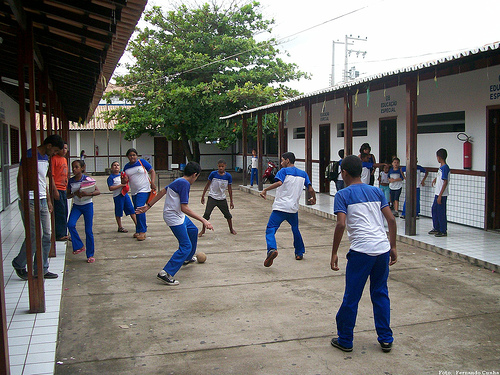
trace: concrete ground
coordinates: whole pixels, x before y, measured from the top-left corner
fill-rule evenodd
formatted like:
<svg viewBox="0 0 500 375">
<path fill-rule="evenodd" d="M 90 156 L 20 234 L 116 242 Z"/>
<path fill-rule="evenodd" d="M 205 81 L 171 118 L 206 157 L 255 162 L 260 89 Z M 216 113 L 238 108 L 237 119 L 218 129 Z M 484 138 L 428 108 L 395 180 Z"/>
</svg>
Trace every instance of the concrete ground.
<svg viewBox="0 0 500 375">
<path fill-rule="evenodd" d="M 293 254 L 292 233 L 286 221 L 277 233 L 279 255 L 271 268 L 265 268 L 265 228 L 271 209 L 271 201 L 237 190 L 235 183 L 233 219 L 237 235 L 229 234 L 227 223 L 218 209 L 214 210 L 211 221 L 215 228 L 199 240 L 198 249 L 208 255 L 207 263 L 186 265 L 175 275 L 180 285 L 171 288 L 155 278 L 177 247 L 176 239 L 162 219 L 163 200 L 147 213 L 148 237 L 143 243 L 132 239 L 133 227 L 130 218 L 123 218 L 128 234 L 117 233 L 111 194 L 103 194 L 95 199 L 94 231 L 96 244 L 96 263 L 87 265 L 85 254 L 73 255 L 70 245 L 67 250 L 55 374 L 401 374 L 454 374 L 458 371 L 492 371 L 500 374 L 500 278 L 498 274 L 456 259 L 451 259 L 398 242 L 399 262 L 391 268 L 389 284 L 392 312 L 391 323 L 395 339 L 393 350 L 387 354 L 381 351 L 374 328 L 372 309 L 367 287 L 359 306 L 353 353 L 344 353 L 330 346 L 330 340 L 336 334 L 335 315 L 341 303 L 344 287 L 345 256 L 349 245 L 345 234 L 341 247 L 341 271 L 333 272 L 329 266 L 334 221 L 300 211 L 300 227 L 306 246 L 305 260 L 296 261 Z M 200 214 L 205 211 L 199 200 L 206 181 L 199 181 L 191 189 L 190 207 Z M 102 193 L 106 191 L 105 179 L 98 177 L 98 183 Z"/>
</svg>

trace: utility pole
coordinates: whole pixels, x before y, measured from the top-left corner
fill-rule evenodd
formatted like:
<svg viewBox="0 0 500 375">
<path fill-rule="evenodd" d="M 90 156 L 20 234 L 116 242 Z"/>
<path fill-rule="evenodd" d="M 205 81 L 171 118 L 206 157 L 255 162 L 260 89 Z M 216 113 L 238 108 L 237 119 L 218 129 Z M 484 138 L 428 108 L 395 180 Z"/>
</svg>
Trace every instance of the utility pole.
<svg viewBox="0 0 500 375">
<path fill-rule="evenodd" d="M 364 51 L 352 49 L 349 47 L 354 45 L 354 41 L 367 41 L 367 38 L 361 38 L 360 36 L 354 37 L 351 35 L 345 35 L 345 42 L 333 41 L 332 46 L 332 67 L 330 83 L 331 86 L 334 86 L 335 82 L 335 68 L 335 44 L 344 44 L 345 46 L 344 73 L 343 71 L 343 81 L 346 82 L 355 78 L 356 78 L 356 72 L 354 66 L 350 71 L 349 66 L 349 57 L 352 53 L 356 53 L 357 58 L 361 54 L 364 58 L 368 51 Z"/>
</svg>

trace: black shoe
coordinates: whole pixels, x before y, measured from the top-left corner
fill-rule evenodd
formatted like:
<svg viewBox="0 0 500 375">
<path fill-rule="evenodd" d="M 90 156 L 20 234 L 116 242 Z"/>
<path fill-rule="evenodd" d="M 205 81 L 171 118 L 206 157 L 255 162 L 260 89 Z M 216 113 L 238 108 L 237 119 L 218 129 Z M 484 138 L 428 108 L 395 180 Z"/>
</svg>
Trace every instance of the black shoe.
<svg viewBox="0 0 500 375">
<path fill-rule="evenodd" d="M 331 341 L 331 345 L 345 352 L 352 352 L 353 348 L 351 346 L 350 348 L 343 346 L 338 342 L 338 338 L 333 338 Z"/>
<path fill-rule="evenodd" d="M 183 262 L 183 265 L 185 265 L 196 262 L 197 260 L 196 256 L 193 256 L 192 258 Z"/>
<path fill-rule="evenodd" d="M 392 347 L 392 343 L 393 342 L 389 343 L 380 342 L 381 347 L 383 352 L 387 353 L 391 351 Z"/>
<path fill-rule="evenodd" d="M 405 216 L 403 215 L 400 216 L 401 219 L 405 219 Z"/>
<path fill-rule="evenodd" d="M 435 234 L 435 237 L 447 237 L 447 233 L 446 233 L 439 232 Z"/>
<path fill-rule="evenodd" d="M 433 235 L 437 234 L 438 233 L 440 232 L 435 229 L 432 229 L 432 230 L 428 232 L 428 234 Z"/>
<path fill-rule="evenodd" d="M 267 256 L 264 262 L 264 266 L 266 267 L 270 267 L 273 263 L 273 261 L 278 255 L 278 251 L 274 249 L 271 249 L 267 254 Z"/>
<path fill-rule="evenodd" d="M 16 272 L 17 276 L 23 280 L 28 280 L 28 272 L 24 268 L 22 269 L 14 268 L 15 272 Z"/>
<path fill-rule="evenodd" d="M 165 271 L 163 270 L 159 273 L 157 274 L 157 278 L 162 281 L 171 286 L 179 285 L 179 282 L 173 279 L 174 278 Z"/>
<path fill-rule="evenodd" d="M 58 275 L 54 273 L 50 272 L 46 272 L 44 275 L 44 279 L 57 279 L 58 277 Z"/>
<path fill-rule="evenodd" d="M 296 255 L 295 258 L 297 260 L 302 260 L 303 259 L 303 255 Z"/>
</svg>

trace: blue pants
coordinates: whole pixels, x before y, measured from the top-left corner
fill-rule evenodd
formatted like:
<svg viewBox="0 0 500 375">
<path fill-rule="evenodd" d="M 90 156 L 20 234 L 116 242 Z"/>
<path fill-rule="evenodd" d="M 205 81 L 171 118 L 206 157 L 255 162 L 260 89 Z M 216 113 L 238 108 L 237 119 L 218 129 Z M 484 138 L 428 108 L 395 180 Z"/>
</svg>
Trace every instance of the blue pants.
<svg viewBox="0 0 500 375">
<path fill-rule="evenodd" d="M 386 199 L 389 204 L 390 202 L 390 190 L 389 186 L 386 186 L 380 185 L 380 188 L 383 192 Z M 404 210 L 402 211 L 404 212 Z M 404 215 L 404 213 L 402 214 Z"/>
<path fill-rule="evenodd" d="M 432 207 L 432 212 L 433 228 L 442 233 L 447 233 L 447 219 L 446 210 L 447 196 L 441 196 L 441 204 L 438 204 L 437 201 L 438 195 L 435 195 L 434 201 Z"/>
<path fill-rule="evenodd" d="M 123 217 L 123 216 L 124 211 L 126 216 L 131 215 L 136 213 L 129 195 L 127 193 L 125 196 L 120 193 L 119 195 L 113 198 L 114 199 L 115 211 L 115 216 L 118 217 Z"/>
<path fill-rule="evenodd" d="M 416 201 L 416 215 L 419 216 L 420 210 L 420 188 L 417 188 Z M 405 216 L 406 210 L 406 197 L 405 200 L 403 208 L 402 215 L 403 216 Z"/>
<path fill-rule="evenodd" d="M 170 228 L 177 239 L 180 247 L 175 252 L 165 266 L 164 269 L 169 275 L 174 276 L 182 266 L 184 261 L 192 258 L 196 252 L 198 235 L 198 229 L 187 216 L 186 216 L 183 224 L 175 226 L 170 226 Z"/>
<path fill-rule="evenodd" d="M 67 194 L 66 190 L 58 190 L 59 194 L 59 200 L 54 200 L 55 225 L 55 235 L 56 239 L 67 236 L 68 205 L 67 202 Z"/>
<path fill-rule="evenodd" d="M 291 226 L 292 231 L 294 240 L 295 255 L 303 255 L 305 252 L 305 248 L 299 228 L 298 212 L 296 213 L 290 213 L 274 210 L 273 210 L 270 216 L 266 229 L 266 234 L 267 250 L 277 249 L 275 235 L 280 226 L 282 222 L 286 220 Z"/>
<path fill-rule="evenodd" d="M 390 251 L 377 256 L 372 256 L 362 253 L 350 250 L 347 255 L 348 262 L 346 268 L 346 283 L 344 296 L 342 304 L 336 316 L 337 328 L 339 342 L 342 346 L 349 347 L 353 347 L 353 332 L 356 320 L 359 302 L 368 277 L 370 277 L 370 294 L 373 307 L 375 326 L 379 342 L 389 343 L 393 342 L 392 330 L 390 328 L 390 302 L 388 294 L 387 280 L 389 273 L 389 269 Z"/>
<path fill-rule="evenodd" d="M 84 218 L 85 227 L 86 243 L 86 254 L 87 258 L 94 256 L 94 237 L 92 228 L 93 226 L 93 203 L 88 203 L 83 205 L 79 205 L 73 204 L 69 218 L 68 223 L 68 229 L 70 233 L 72 239 L 72 243 L 73 251 L 79 250 L 83 247 L 83 243 L 76 229 L 76 223 L 82 214 Z"/>
<path fill-rule="evenodd" d="M 134 205 L 134 209 L 146 205 L 147 200 L 149 197 L 150 192 L 144 192 L 142 193 L 136 193 L 138 194 L 132 196 L 133 203 Z M 137 225 L 136 226 L 136 233 L 147 233 L 146 216 L 145 212 L 140 214 L 136 214 Z"/>
<path fill-rule="evenodd" d="M 44 274 L 48 272 L 49 264 L 48 258 L 51 246 L 51 230 L 50 226 L 51 222 L 50 215 L 46 199 L 40 199 L 40 218 L 42 233 L 41 243 L 43 263 L 43 270 Z M 36 248 L 35 244 L 36 240 L 35 223 L 35 201 L 30 199 L 29 202 L 29 216 L 27 219 L 24 215 L 24 210 L 20 200 L 18 202 L 23 222 L 24 224 L 29 219 L 30 226 L 32 254 L 34 257 L 34 274 L 37 275 L 37 265 Z M 19 254 L 13 259 L 12 264 L 15 269 L 25 269 L 27 264 L 26 243 L 26 238 L 21 247 Z"/>
<path fill-rule="evenodd" d="M 255 183 L 258 184 L 258 169 L 256 168 L 251 168 L 250 185 L 253 186 L 254 182 L 254 177 L 255 179 Z"/>
<path fill-rule="evenodd" d="M 344 181 L 342 180 L 337 180 L 335 183 L 337 191 L 337 192 L 343 189 L 344 187 Z"/>
</svg>

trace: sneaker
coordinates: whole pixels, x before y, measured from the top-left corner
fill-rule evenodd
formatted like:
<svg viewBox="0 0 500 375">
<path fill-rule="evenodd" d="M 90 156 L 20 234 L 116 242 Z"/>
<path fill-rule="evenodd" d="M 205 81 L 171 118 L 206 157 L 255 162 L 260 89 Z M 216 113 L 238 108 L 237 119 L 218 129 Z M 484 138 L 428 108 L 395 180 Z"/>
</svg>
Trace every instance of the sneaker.
<svg viewBox="0 0 500 375">
<path fill-rule="evenodd" d="M 381 347 L 383 352 L 387 353 L 391 351 L 392 347 L 392 343 L 393 342 L 389 343 L 380 342 Z"/>
<path fill-rule="evenodd" d="M 435 235 L 435 237 L 447 237 L 447 233 L 437 232 Z"/>
<path fill-rule="evenodd" d="M 172 279 L 174 278 L 165 271 L 163 270 L 159 273 L 157 274 L 157 278 L 162 281 L 166 283 L 167 285 L 174 286 L 179 284 L 179 282 L 174 279 Z"/>
<path fill-rule="evenodd" d="M 295 258 L 297 260 L 302 260 L 303 259 L 303 255 L 296 255 Z"/>
<path fill-rule="evenodd" d="M 183 265 L 185 265 L 196 262 L 197 260 L 196 256 L 193 256 L 192 258 L 183 262 Z"/>
<path fill-rule="evenodd" d="M 418 214 L 416 217 L 417 220 L 421 218 L 420 217 Z"/>
<path fill-rule="evenodd" d="M 264 262 L 264 266 L 266 267 L 270 267 L 273 263 L 273 261 L 278 255 L 278 251 L 275 249 L 271 249 L 267 254 L 267 256 Z"/>
<path fill-rule="evenodd" d="M 58 275 L 49 271 L 44 274 L 44 279 L 57 279 L 58 277 Z"/>
<path fill-rule="evenodd" d="M 23 280 L 28 280 L 28 273 L 25 268 L 22 269 L 14 268 L 15 272 L 16 272 L 17 276 Z"/>
<path fill-rule="evenodd" d="M 435 229 L 432 229 L 432 230 L 428 232 L 428 234 L 433 235 L 437 234 L 438 233 L 440 232 Z"/>
<path fill-rule="evenodd" d="M 396 210 L 394 213 L 394 217 L 399 217 L 399 214 Z"/>
<path fill-rule="evenodd" d="M 405 216 L 403 215 L 400 216 L 401 219 L 405 219 Z"/>
<path fill-rule="evenodd" d="M 331 345 L 345 352 L 352 352 L 353 348 L 351 347 L 346 347 L 342 345 L 338 342 L 338 338 L 333 338 L 331 341 Z"/>
</svg>

